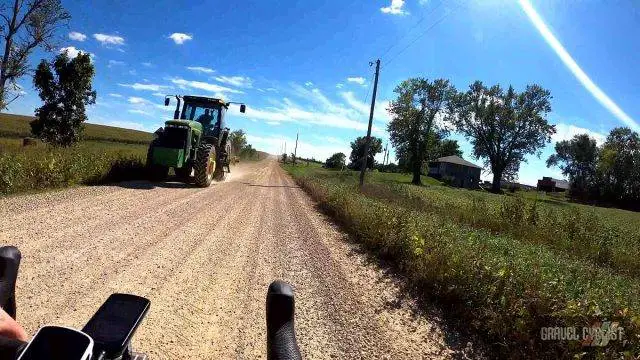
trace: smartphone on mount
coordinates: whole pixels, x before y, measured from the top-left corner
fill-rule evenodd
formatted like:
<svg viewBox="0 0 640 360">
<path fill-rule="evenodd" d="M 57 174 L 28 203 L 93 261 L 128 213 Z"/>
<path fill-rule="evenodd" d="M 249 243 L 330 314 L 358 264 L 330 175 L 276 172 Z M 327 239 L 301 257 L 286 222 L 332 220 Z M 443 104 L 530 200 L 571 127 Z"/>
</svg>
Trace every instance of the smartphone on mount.
<svg viewBox="0 0 640 360">
<path fill-rule="evenodd" d="M 92 317 L 82 330 L 92 338 L 95 342 L 94 349 L 95 354 L 99 354 L 104 353 L 107 359 L 118 358 L 126 352 L 130 351 L 130 342 L 135 332 L 149 310 L 150 302 L 148 299 L 136 295 L 115 293 L 111 295 Z"/>
<path fill-rule="evenodd" d="M 65 327 L 57 326 L 45 326 L 40 328 L 17 360 L 91 360 L 93 348 L 94 343 L 90 336 L 81 331 Z"/>
</svg>

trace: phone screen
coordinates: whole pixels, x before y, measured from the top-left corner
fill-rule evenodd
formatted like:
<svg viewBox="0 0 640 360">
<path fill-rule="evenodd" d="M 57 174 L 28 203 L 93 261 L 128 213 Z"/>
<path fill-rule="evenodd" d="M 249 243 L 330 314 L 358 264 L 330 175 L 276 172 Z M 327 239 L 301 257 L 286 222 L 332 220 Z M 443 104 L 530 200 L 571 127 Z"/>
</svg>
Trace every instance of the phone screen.
<svg viewBox="0 0 640 360">
<path fill-rule="evenodd" d="M 89 321 L 82 330 L 92 337 L 95 343 L 96 351 L 101 350 L 105 350 L 109 356 L 122 350 L 126 345 L 130 339 L 131 335 L 141 321 L 149 307 L 150 302 L 147 299 L 133 295 L 123 294 L 112 294 Z"/>
<path fill-rule="evenodd" d="M 19 358 L 21 360 L 86 360 L 91 352 L 91 339 L 86 335 L 74 330 L 62 327 L 50 326 L 45 326 L 39 330 L 35 337 L 33 338 Z"/>
</svg>

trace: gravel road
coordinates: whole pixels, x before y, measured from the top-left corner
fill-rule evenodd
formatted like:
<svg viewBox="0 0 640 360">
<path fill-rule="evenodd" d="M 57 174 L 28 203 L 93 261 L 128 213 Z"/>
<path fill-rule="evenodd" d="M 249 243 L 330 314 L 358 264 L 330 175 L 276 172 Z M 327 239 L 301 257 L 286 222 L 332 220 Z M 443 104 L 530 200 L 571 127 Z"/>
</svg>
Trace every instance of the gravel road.
<svg viewBox="0 0 640 360">
<path fill-rule="evenodd" d="M 455 352 L 448 347 L 437 311 L 419 312 L 414 302 L 407 298 L 398 282 L 366 258 L 327 218 L 316 211 L 313 203 L 273 159 L 236 166 L 227 181 L 202 189 L 177 183 L 155 184 L 135 182 L 106 186 L 80 188 L 0 199 L 0 243 L 17 245 L 24 256 L 18 280 L 18 319 L 31 335 L 44 323 L 81 327 L 112 292 L 128 292 L 148 297 L 152 303 L 150 312 L 134 339 L 134 347 L 149 354 L 152 359 L 244 359 L 265 358 L 266 344 L 264 304 L 267 286 L 273 279 L 282 279 L 294 285 L 296 296 L 296 330 L 303 357 L 311 359 L 338 358 L 440 359 L 453 357 Z"/>
</svg>

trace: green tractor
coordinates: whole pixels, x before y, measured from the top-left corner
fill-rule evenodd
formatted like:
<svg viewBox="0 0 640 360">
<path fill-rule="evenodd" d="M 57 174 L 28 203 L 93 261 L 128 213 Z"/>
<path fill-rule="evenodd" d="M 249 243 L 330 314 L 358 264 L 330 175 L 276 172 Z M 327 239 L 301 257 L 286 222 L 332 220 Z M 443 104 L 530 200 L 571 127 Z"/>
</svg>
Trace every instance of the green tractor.
<svg viewBox="0 0 640 360">
<path fill-rule="evenodd" d="M 230 172 L 230 146 L 228 142 L 229 128 L 225 127 L 225 114 L 231 102 L 225 102 L 219 99 L 195 96 L 189 96 L 167 95 L 165 99 L 165 106 L 169 106 L 171 96 L 175 97 L 177 102 L 173 120 L 166 121 L 165 126 L 156 131 L 147 153 L 147 166 L 151 179 L 155 181 L 163 181 L 168 177 L 169 169 L 173 168 L 176 175 L 181 181 L 190 182 L 193 172 L 193 182 L 200 187 L 208 187 L 213 180 L 220 181 L 225 178 L 225 173 Z M 240 104 L 240 110 L 243 114 L 246 108 L 245 104 Z"/>
</svg>

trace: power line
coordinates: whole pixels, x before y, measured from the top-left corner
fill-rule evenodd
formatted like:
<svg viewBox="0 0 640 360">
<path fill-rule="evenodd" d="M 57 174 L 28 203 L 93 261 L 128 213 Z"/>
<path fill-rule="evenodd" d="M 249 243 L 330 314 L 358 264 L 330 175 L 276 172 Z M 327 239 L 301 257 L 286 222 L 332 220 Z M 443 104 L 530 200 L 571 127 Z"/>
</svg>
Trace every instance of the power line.
<svg viewBox="0 0 640 360">
<path fill-rule="evenodd" d="M 440 1 L 438 4 L 429 11 L 423 14 L 419 20 L 397 41 L 391 44 L 383 54 L 380 58 L 384 58 L 389 52 L 392 48 L 400 43 L 406 38 L 408 37 L 413 30 L 425 20 L 427 16 L 432 14 L 433 13 L 442 5 L 444 1 Z"/>
<path fill-rule="evenodd" d="M 371 87 L 372 80 L 375 74 L 372 71 L 371 75 L 370 79 L 369 79 L 367 88 L 366 93 L 364 98 L 363 103 L 367 103 L 368 98 Z"/>
<path fill-rule="evenodd" d="M 386 61 L 385 66 L 389 65 L 392 62 L 401 54 L 421 38 L 429 32 L 429 31 L 442 22 L 459 7 L 462 5 L 458 3 L 456 4 L 459 5 L 446 13 L 430 26 L 425 29 L 425 31 L 420 34 L 412 41 L 403 48 L 393 56 L 390 60 Z"/>
</svg>

